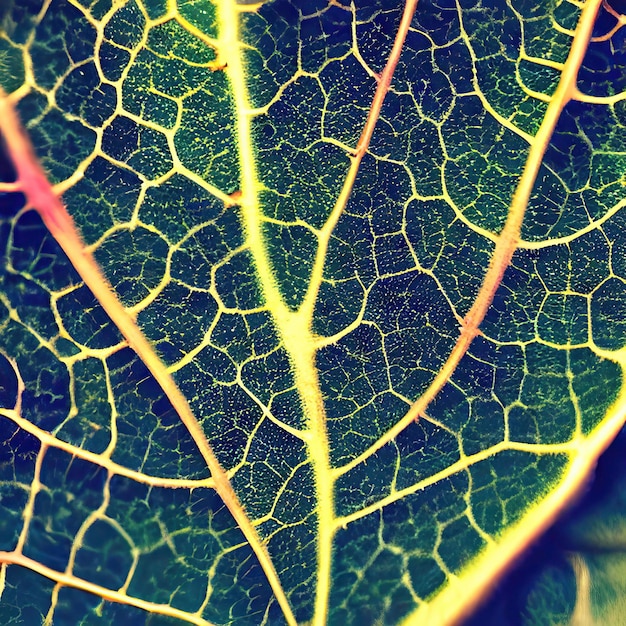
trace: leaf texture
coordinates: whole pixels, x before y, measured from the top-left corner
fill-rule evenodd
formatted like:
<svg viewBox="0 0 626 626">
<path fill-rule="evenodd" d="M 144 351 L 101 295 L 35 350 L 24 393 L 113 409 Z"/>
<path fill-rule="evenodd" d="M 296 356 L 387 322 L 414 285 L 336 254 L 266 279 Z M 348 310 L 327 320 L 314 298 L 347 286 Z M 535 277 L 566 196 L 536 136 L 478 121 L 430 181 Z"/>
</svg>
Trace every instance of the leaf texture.
<svg viewBox="0 0 626 626">
<path fill-rule="evenodd" d="M 611 4 L 507 2 L 387 2 L 179 0 L 7 0 L 0 9 L 0 83 L 3 88 L 0 232 L 5 265 L 0 279 L 1 615 L 4 624 L 434 624 L 452 623 L 473 608 L 493 580 L 576 493 L 596 459 L 624 422 L 622 380 L 626 290 L 624 231 L 624 19 Z"/>
</svg>

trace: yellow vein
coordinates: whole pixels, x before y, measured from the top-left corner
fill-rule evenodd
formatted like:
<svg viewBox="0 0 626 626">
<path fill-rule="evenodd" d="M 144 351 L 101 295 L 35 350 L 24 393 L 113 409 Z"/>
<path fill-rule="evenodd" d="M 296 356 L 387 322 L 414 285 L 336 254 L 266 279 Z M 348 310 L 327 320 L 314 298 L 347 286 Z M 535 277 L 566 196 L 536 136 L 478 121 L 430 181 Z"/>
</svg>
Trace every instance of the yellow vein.
<svg viewBox="0 0 626 626">
<path fill-rule="evenodd" d="M 0 553 L 0 562 L 7 564 L 15 564 L 37 573 L 61 585 L 74 588 L 97 595 L 107 600 L 136 607 L 152 613 L 156 613 L 175 618 L 200 626 L 214 626 L 209 622 L 198 615 L 180 610 L 167 605 L 150 602 L 115 591 L 66 573 L 62 573 L 45 566 L 38 562 L 17 552 L 4 552 Z"/>
<path fill-rule="evenodd" d="M 498 238 L 490 263 L 475 301 L 463 321 L 460 335 L 450 355 L 424 394 L 416 400 L 405 416 L 370 448 L 339 470 L 339 474 L 345 473 L 368 458 L 394 438 L 423 413 L 451 376 L 476 335 L 505 272 L 519 243 L 522 221 L 544 155 L 563 108 L 577 95 L 576 82 L 579 68 L 583 60 L 594 24 L 595 16 L 603 0 L 588 0 L 582 11 L 568 57 L 564 65 L 560 80 L 547 108 L 543 121 L 531 144 L 525 166 L 513 197 L 506 222 Z"/>
<path fill-rule="evenodd" d="M 47 451 L 47 445 L 42 443 L 36 458 L 33 479 L 31 482 L 28 500 L 22 513 L 22 517 L 24 521 L 16 546 L 15 551 L 21 553 L 26 543 L 31 522 L 33 518 L 35 506 L 35 501 L 43 486 L 41 482 L 41 471 L 43 464 L 43 460 Z"/>
<path fill-rule="evenodd" d="M 8 99 L 0 91 L 0 132 L 3 136 L 28 204 L 37 210 L 46 226 L 68 257 L 73 266 L 132 348 L 142 360 L 166 395 L 193 439 L 208 467 L 215 484 L 215 488 L 239 526 L 267 575 L 280 603 L 286 601 L 265 547 L 237 497 L 224 470 L 217 460 L 198 421 L 193 414 L 188 403 L 164 365 L 134 320 L 124 308 L 94 258 L 86 249 L 73 220 L 59 199 L 53 192 L 49 182 L 37 160 L 32 147 L 20 124 L 16 114 Z"/>
<path fill-rule="evenodd" d="M 105 455 L 94 453 L 59 439 L 47 432 L 39 428 L 27 420 L 19 416 L 16 411 L 0 409 L 0 415 L 11 420 L 24 431 L 30 433 L 40 440 L 42 444 L 61 450 L 73 456 L 84 460 L 106 469 L 113 474 L 126 477 L 137 482 L 156 487 L 173 488 L 214 488 L 215 484 L 212 478 L 200 479 L 181 479 L 161 477 L 142 473 L 121 465 L 113 461 Z"/>
<path fill-rule="evenodd" d="M 217 57 L 214 66 L 216 70 L 225 69 L 231 85 L 237 120 L 237 136 L 241 174 L 241 197 L 239 201 L 247 237 L 247 243 L 253 255 L 266 298 L 278 325 L 285 321 L 289 313 L 272 278 L 273 274 L 263 241 L 259 216 L 258 199 L 259 184 L 256 171 L 249 120 L 245 112 L 249 110 L 244 68 L 241 57 L 239 34 L 240 9 L 233 0 L 222 0 L 218 5 L 218 26 L 219 30 L 217 39 L 211 39 L 198 28 L 180 16 L 177 20 L 188 32 L 207 44 L 217 48 Z M 255 530 L 256 544 L 253 548 L 271 586 L 288 624 L 295 625 L 296 621 L 273 563 L 265 545 L 261 542 Z M 253 529 L 250 521 L 246 518 L 247 525 Z"/>
<path fill-rule="evenodd" d="M 610 209 L 605 212 L 601 217 L 591 221 L 585 226 L 571 234 L 538 241 L 535 242 L 521 239 L 518 246 L 521 249 L 536 250 L 549 247 L 568 244 L 576 240 L 593 231 L 600 230 L 604 223 L 608 221 L 626 206 L 626 199 L 622 199 Z"/>
<path fill-rule="evenodd" d="M 316 593 L 312 626 L 322 626 L 327 623 L 328 603 L 331 582 L 332 546 L 334 531 L 335 508 L 334 503 L 334 484 L 330 467 L 329 444 L 326 428 L 326 414 L 315 361 L 316 351 L 309 324 L 305 326 L 297 323 L 291 326 L 285 336 L 285 342 L 291 354 L 296 374 L 296 381 L 305 413 L 309 420 L 308 424 L 309 432 L 308 449 L 314 471 L 317 498 L 318 550 L 318 565 Z M 299 322 L 303 318 L 295 317 L 294 321 Z"/>
<path fill-rule="evenodd" d="M 509 442 L 501 442 L 491 447 L 469 456 L 463 456 L 459 460 L 440 471 L 403 489 L 394 491 L 388 495 L 373 503 L 337 519 L 335 523 L 337 528 L 344 527 L 348 524 L 364 517 L 408 496 L 421 491 L 473 466 L 482 461 L 493 459 L 498 453 L 513 451 L 529 452 L 538 456 L 563 454 L 572 455 L 579 451 L 581 443 L 579 439 L 574 439 L 568 442 L 556 444 L 540 444 Z"/>
</svg>

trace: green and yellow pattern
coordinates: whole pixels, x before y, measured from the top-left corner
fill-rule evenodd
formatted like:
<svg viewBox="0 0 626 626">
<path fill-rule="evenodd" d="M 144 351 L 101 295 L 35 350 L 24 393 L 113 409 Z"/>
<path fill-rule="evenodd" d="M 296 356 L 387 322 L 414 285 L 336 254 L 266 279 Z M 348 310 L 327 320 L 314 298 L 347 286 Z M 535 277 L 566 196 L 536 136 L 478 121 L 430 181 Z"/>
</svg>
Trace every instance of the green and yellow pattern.
<svg viewBox="0 0 626 626">
<path fill-rule="evenodd" d="M 579 490 L 598 456 L 620 429 L 625 413 L 626 244 L 624 238 L 624 17 L 610 3 L 436 0 L 292 0 L 6 0 L 0 7 L 0 240 L 4 263 L 0 279 L 0 621 L 4 624 L 411 624 L 443 626 L 466 616 L 495 579 Z"/>
</svg>

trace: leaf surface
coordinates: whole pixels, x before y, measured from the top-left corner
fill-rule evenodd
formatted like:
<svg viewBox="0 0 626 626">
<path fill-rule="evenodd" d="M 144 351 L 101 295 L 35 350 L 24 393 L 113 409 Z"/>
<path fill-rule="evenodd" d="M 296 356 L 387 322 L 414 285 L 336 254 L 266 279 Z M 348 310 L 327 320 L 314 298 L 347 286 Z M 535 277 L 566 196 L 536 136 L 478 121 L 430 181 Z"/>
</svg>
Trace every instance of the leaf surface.
<svg viewBox="0 0 626 626">
<path fill-rule="evenodd" d="M 626 279 L 623 233 L 623 38 L 620 13 L 596 0 L 584 4 L 485 3 L 273 2 L 118 0 L 22 0 L 2 5 L 0 82 L 5 90 L 0 118 L 4 150 L 0 210 L 4 268 L 0 284 L 0 424 L 2 439 L 2 623 L 273 624 L 450 623 L 469 611 L 495 578 L 571 498 L 624 419 L 622 383 Z"/>
</svg>

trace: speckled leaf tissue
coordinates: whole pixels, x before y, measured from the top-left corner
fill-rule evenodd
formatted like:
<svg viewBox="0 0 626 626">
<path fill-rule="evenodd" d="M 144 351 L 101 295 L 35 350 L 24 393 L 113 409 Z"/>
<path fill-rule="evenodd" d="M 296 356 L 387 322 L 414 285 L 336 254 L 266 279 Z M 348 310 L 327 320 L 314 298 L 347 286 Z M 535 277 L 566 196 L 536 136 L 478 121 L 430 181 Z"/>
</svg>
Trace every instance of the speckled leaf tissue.
<svg viewBox="0 0 626 626">
<path fill-rule="evenodd" d="M 0 3 L 0 490 L 0 623 L 8 625 L 287 625 L 453 624 L 468 614 L 497 578 L 576 493 L 626 416 L 621 370 L 626 362 L 625 64 L 624 17 L 610 1 L 562 2 L 439 0 L 278 0 L 256 3 L 230 0 L 5 0 Z"/>
</svg>

